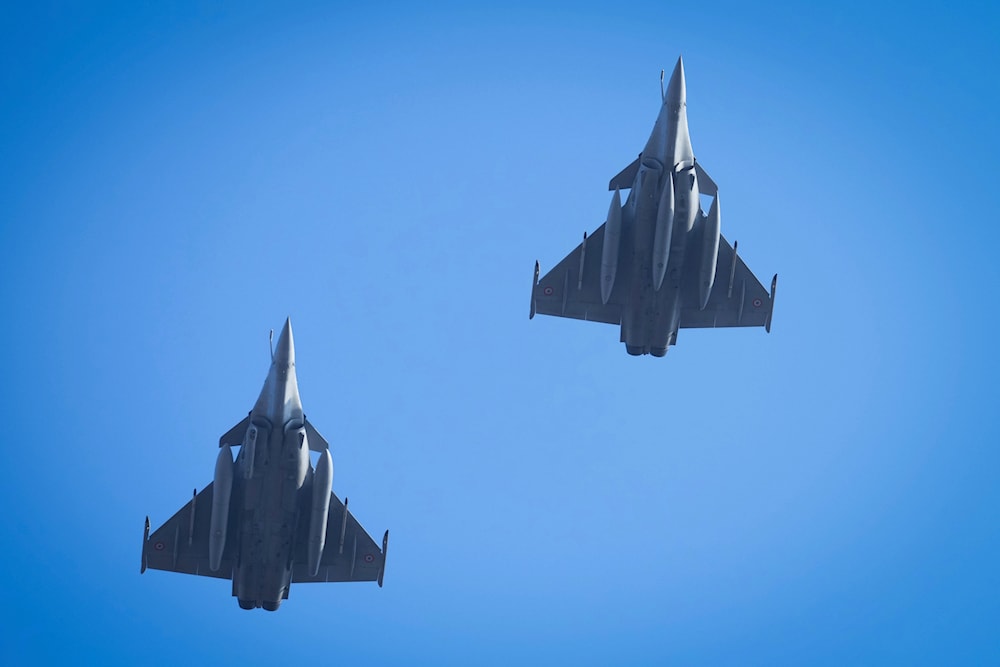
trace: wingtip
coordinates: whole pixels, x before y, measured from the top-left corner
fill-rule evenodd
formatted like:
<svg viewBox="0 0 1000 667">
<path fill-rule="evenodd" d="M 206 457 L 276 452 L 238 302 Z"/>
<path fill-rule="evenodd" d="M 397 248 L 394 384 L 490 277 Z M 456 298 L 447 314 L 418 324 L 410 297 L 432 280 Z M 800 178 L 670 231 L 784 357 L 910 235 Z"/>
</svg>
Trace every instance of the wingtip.
<svg viewBox="0 0 1000 667">
<path fill-rule="evenodd" d="M 383 588 L 383 581 L 385 570 L 389 535 L 389 531 L 387 528 L 383 536 L 382 549 L 382 554 L 383 558 L 377 581 L 379 588 Z"/>
<path fill-rule="evenodd" d="M 773 315 L 776 291 L 776 287 L 778 276 L 776 272 L 772 279 L 770 294 L 768 315 L 765 324 L 765 329 L 766 333 L 770 333 Z"/>
<path fill-rule="evenodd" d="M 145 516 L 144 535 L 141 556 L 141 561 L 140 574 L 143 574 L 147 568 L 147 546 L 149 537 L 150 525 L 149 515 Z"/>
<path fill-rule="evenodd" d="M 536 260 L 534 268 L 533 281 L 530 304 L 529 316 L 529 320 L 533 319 L 536 313 L 536 304 L 535 295 L 539 277 L 540 269 L 540 264 L 538 260 Z"/>
</svg>

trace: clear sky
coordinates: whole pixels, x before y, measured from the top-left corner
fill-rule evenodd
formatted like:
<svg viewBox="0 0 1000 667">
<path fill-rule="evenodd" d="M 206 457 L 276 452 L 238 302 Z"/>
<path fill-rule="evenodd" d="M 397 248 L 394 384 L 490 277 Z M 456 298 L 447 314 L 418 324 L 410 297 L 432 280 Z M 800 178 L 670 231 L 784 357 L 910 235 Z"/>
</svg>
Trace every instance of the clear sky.
<svg viewBox="0 0 1000 667">
<path fill-rule="evenodd" d="M 0 534 L 0 653 L 5 664 L 725 665 L 1000 664 L 1000 456 L 997 419 L 1000 169 L 998 12 L 986 3 L 666 3 L 504 3 L 501 10 L 442 4 L 338 3 L 6 3 L 0 11 L 0 215 L 4 426 Z M 665 359 L 627 357 L 615 327 L 527 315 L 533 261 L 549 269 L 604 220 L 610 198 L 606 182 L 641 151 L 658 109 L 660 72 L 680 55 L 685 59 L 694 152 L 724 193 L 723 231 L 763 282 L 780 274 L 773 329 L 684 331 Z M 267 334 L 288 316 L 294 321 L 300 389 L 307 414 L 333 446 L 335 489 L 373 536 L 392 529 L 385 585 L 297 585 L 278 613 L 241 611 L 226 581 L 139 570 L 143 518 L 159 525 L 211 480 L 218 437 L 246 415 L 267 373 Z"/>
</svg>

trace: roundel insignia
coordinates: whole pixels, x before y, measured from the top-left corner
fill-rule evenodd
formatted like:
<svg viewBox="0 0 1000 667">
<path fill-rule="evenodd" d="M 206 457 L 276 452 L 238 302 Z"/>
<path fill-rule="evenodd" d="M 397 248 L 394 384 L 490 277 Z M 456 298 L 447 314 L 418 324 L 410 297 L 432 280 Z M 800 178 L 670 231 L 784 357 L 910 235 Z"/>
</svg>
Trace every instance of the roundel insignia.
<svg viewBox="0 0 1000 667">
<path fill-rule="evenodd" d="M 370 563 L 374 562 L 375 558 L 373 554 L 369 553 L 368 553 L 363 556 L 364 563 Z"/>
<path fill-rule="evenodd" d="M 163 542 L 159 541 L 153 544 L 154 548 L 156 551 L 160 551 L 164 550 L 165 546 Z"/>
<path fill-rule="evenodd" d="M 762 299 L 758 298 L 754 298 L 756 299 L 753 299 L 752 304 L 755 308 L 757 308 L 761 307 L 763 303 Z"/>
<path fill-rule="evenodd" d="M 554 290 L 552 286 L 547 286 L 543 288 L 543 294 L 546 296 L 552 296 L 554 292 Z"/>
</svg>

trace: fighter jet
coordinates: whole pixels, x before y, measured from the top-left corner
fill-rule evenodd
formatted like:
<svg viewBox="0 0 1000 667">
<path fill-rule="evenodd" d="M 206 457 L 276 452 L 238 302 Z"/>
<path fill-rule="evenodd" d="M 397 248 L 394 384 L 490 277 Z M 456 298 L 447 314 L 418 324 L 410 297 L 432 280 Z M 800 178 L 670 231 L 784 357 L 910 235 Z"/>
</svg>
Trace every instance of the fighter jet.
<svg viewBox="0 0 1000 667">
<path fill-rule="evenodd" d="M 347 499 L 342 503 L 332 491 L 333 467 L 328 443 L 304 415 L 298 391 L 291 323 L 287 319 L 272 352 L 272 362 L 261 392 L 249 415 L 221 437 L 213 481 L 151 535 L 148 515 L 143 539 L 141 573 L 148 568 L 228 579 L 241 608 L 275 611 L 288 596 L 291 582 L 321 582 L 376 581 L 382 587 L 389 532 L 385 531 L 380 548 L 347 509 Z M 318 453 L 318 462 L 313 469 L 310 451 Z M 234 463 L 231 448 L 240 447 Z"/>
<path fill-rule="evenodd" d="M 737 254 L 737 244 L 730 245 L 720 232 L 720 205 L 718 188 L 694 156 L 688 129 L 684 67 L 679 57 L 664 93 L 661 80 L 661 108 L 650 137 L 638 158 L 609 181 L 609 190 L 614 192 L 606 221 L 590 236 L 584 233 L 582 243 L 539 281 L 539 262 L 535 263 L 529 318 L 538 313 L 620 325 L 620 338 L 630 355 L 664 356 L 670 345 L 675 345 L 679 328 L 763 326 L 770 331 L 777 277 L 772 280 L 769 294 Z M 701 194 L 713 198 L 707 214 L 702 211 Z M 625 205 L 621 205 L 621 190 L 630 190 Z"/>
</svg>

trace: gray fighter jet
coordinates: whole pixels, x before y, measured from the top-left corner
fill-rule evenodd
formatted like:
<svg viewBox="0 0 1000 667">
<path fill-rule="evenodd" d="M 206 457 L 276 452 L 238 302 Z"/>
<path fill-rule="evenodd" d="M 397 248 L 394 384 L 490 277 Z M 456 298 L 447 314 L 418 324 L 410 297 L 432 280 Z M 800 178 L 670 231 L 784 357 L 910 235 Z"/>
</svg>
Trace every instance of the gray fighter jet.
<svg viewBox="0 0 1000 667">
<path fill-rule="evenodd" d="M 250 414 L 221 437 L 213 481 L 151 535 L 149 517 L 145 521 L 141 573 L 148 568 L 230 579 L 241 609 L 277 610 L 282 600 L 287 598 L 291 582 L 375 581 L 382 586 L 389 531 L 385 532 L 380 549 L 347 509 L 347 499 L 342 503 L 332 491 L 333 466 L 328 444 L 304 415 L 298 392 L 291 321 L 287 319 L 272 353 L 272 362 L 262 390 Z M 320 455 L 314 470 L 310 460 L 310 450 Z M 234 463 L 230 448 L 241 447 Z"/>
<path fill-rule="evenodd" d="M 763 326 L 770 331 L 777 277 L 772 278 L 770 293 L 764 288 L 720 232 L 720 206 L 718 188 L 694 157 L 688 129 L 684 69 L 679 57 L 665 92 L 661 89 L 662 105 L 650 137 L 638 158 L 610 181 L 609 188 L 614 193 L 606 222 L 557 265 L 539 281 L 539 263 L 535 264 L 531 301 L 530 318 L 538 313 L 620 325 L 622 341 L 630 355 L 652 354 L 661 358 L 676 341 L 679 328 Z M 713 198 L 707 216 L 701 208 L 701 194 Z M 622 207 L 620 190 L 632 189 Z"/>
</svg>

